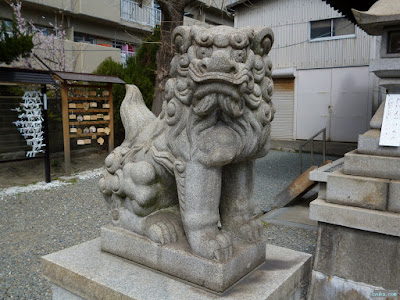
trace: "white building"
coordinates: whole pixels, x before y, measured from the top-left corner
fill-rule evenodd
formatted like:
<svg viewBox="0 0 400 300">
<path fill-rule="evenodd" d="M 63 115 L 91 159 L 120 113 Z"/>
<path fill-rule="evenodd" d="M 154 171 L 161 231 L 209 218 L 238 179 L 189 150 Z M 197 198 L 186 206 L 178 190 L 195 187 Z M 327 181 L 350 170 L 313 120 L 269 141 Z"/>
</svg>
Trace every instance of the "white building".
<svg viewBox="0 0 400 300">
<path fill-rule="evenodd" d="M 372 111 L 377 105 L 378 93 L 375 75 L 368 71 L 369 60 L 375 57 L 377 39 L 368 35 L 321 0 L 272 0 L 244 2 L 231 0 L 228 8 L 233 9 L 235 16 L 234 26 L 238 28 L 248 26 L 264 26 L 271 27 L 275 35 L 275 41 L 270 54 L 274 66 L 273 75 L 275 86 L 273 101 L 276 108 L 276 116 L 272 126 L 272 139 L 307 139 L 322 128 L 327 127 L 327 138 L 333 141 L 356 142 L 359 134 L 368 130 Z"/>
</svg>

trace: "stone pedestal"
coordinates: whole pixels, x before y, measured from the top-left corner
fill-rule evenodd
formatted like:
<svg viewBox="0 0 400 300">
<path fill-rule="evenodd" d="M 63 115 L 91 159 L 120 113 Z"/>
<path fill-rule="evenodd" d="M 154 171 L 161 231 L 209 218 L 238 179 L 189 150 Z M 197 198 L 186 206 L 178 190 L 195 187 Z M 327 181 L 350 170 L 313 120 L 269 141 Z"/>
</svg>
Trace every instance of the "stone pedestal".
<svg viewBox="0 0 400 300">
<path fill-rule="evenodd" d="M 301 282 L 309 278 L 311 267 L 311 255 L 271 245 L 266 245 L 266 261 L 235 284 L 222 293 L 216 293 L 197 285 L 192 284 L 184 280 L 173 277 L 100 250 L 100 239 L 96 239 L 43 257 L 43 274 L 52 282 L 53 290 L 53 299 L 123 299 L 150 300 L 169 299 L 173 300 L 180 299 L 200 300 L 217 299 L 231 300 L 238 299 L 254 300 L 265 299 L 285 299 L 292 300 L 299 299 Z M 202 272 L 193 266 L 191 272 Z"/>
<path fill-rule="evenodd" d="M 400 218 L 400 167 L 400 157 L 396 157 L 396 149 L 387 149 L 379 146 L 377 140 L 363 148 L 369 151 L 353 151 L 345 154 L 343 168 L 329 172 L 322 170 L 315 170 L 313 180 L 319 179 L 326 188 L 326 193 L 322 193 L 319 198 L 310 204 L 310 219 L 318 220 L 318 239 L 309 294 L 309 299 L 371 299 L 372 291 L 387 290 L 400 290 L 400 283 Z M 329 165 L 324 168 L 330 170 Z M 360 140 L 367 136 L 363 135 Z"/>
<path fill-rule="evenodd" d="M 226 262 L 219 262 L 215 260 L 206 259 L 191 253 L 190 247 L 186 239 L 180 239 L 178 242 L 164 245 L 154 243 L 147 238 L 134 233 L 119 227 L 109 225 L 101 228 L 101 250 L 114 254 L 145 266 L 204 287 L 217 292 L 222 292 L 253 270 L 265 262 L 265 253 L 266 244 L 262 241 L 256 244 L 252 243 L 241 243 L 234 240 L 234 256 Z"/>
</svg>

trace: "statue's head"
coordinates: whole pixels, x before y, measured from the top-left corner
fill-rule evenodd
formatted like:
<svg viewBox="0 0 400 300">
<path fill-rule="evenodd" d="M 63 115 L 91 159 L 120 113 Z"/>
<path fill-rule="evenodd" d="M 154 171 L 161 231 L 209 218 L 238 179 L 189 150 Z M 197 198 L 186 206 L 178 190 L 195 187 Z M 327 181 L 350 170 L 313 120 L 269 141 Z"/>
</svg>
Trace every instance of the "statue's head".
<svg viewBox="0 0 400 300">
<path fill-rule="evenodd" d="M 271 99 L 273 88 L 271 73 L 272 65 L 268 55 L 273 43 L 273 32 L 268 28 L 249 28 L 237 29 L 225 26 L 219 26 L 208 28 L 197 26 L 181 26 L 174 30 L 173 37 L 177 52 L 171 63 L 171 78 L 166 86 L 166 101 L 176 98 L 184 104 L 193 106 L 194 113 L 198 115 L 207 115 L 218 108 L 231 117 L 236 118 L 241 116 L 247 107 L 253 110 L 258 109 L 263 103 L 268 105 L 269 111 L 266 121 L 270 122 L 274 114 L 271 105 Z"/>
</svg>

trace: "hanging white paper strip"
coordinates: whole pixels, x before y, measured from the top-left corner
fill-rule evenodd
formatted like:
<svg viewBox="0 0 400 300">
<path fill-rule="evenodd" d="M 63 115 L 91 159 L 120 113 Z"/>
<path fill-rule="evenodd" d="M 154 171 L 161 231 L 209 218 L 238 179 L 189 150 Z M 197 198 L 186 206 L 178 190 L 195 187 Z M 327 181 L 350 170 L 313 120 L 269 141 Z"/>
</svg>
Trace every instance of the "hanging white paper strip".
<svg viewBox="0 0 400 300">
<path fill-rule="evenodd" d="M 38 91 L 27 91 L 22 98 L 24 101 L 21 105 L 22 111 L 20 107 L 12 110 L 19 112 L 24 112 L 18 115 L 19 120 L 13 123 L 17 126 L 19 131 L 24 137 L 27 143 L 27 145 L 32 147 L 32 150 L 27 152 L 26 155 L 28 157 L 35 157 L 37 153 L 44 152 L 43 136 L 42 125 L 43 118 L 41 113 L 41 109 L 42 103 L 41 98 L 42 94 Z"/>
</svg>

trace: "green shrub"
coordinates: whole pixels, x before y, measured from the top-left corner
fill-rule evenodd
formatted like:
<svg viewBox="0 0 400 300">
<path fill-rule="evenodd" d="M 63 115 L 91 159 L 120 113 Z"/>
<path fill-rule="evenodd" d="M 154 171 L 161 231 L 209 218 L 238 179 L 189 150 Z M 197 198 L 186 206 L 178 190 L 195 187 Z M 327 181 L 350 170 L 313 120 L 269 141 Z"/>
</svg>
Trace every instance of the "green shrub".
<svg viewBox="0 0 400 300">
<path fill-rule="evenodd" d="M 17 60 L 22 57 L 24 58 L 29 57 L 34 46 L 32 39 L 33 37 L 32 33 L 21 33 L 19 29 L 14 14 L 11 23 L 11 34 L 8 33 L 4 20 L 1 20 L 0 25 L 0 62 L 3 62 L 7 64 L 11 64 L 15 60 Z"/>
</svg>

